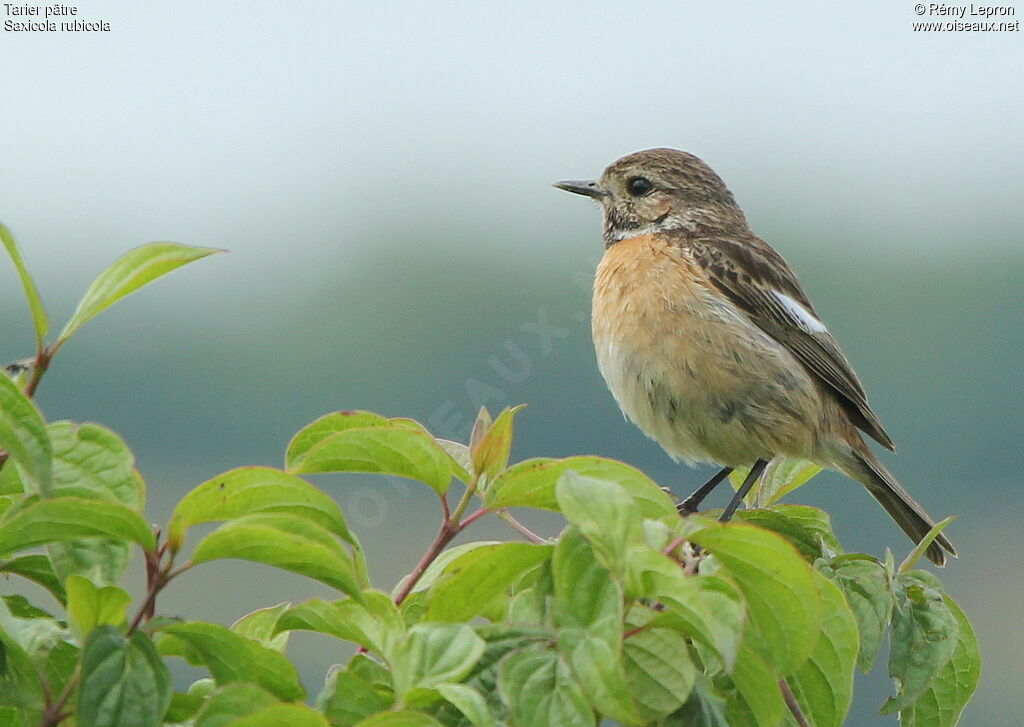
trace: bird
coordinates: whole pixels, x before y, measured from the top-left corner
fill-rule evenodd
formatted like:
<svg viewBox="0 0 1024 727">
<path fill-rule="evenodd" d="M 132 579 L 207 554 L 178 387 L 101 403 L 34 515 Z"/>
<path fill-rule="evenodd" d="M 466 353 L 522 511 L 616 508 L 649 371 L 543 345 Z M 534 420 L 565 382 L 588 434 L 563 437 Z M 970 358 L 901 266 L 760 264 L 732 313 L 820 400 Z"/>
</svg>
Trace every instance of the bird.
<svg viewBox="0 0 1024 727">
<path fill-rule="evenodd" d="M 720 519 L 728 520 L 774 457 L 802 458 L 859 481 L 915 543 L 921 542 L 935 523 L 878 459 L 864 439 L 865 434 L 889 450 L 895 450 L 850 363 L 782 255 L 752 232 L 744 213 L 719 175 L 698 156 L 672 148 L 656 148 L 628 154 L 609 165 L 599 179 L 562 181 L 552 186 L 596 200 L 602 209 L 604 251 L 594 278 L 591 324 L 598 367 L 622 413 L 677 461 L 715 464 L 723 469 L 679 505 L 683 514 L 695 512 L 703 499 L 736 468 L 749 468 L 749 472 Z M 926 549 L 926 556 L 938 566 L 957 551 L 941 532 Z"/>
</svg>

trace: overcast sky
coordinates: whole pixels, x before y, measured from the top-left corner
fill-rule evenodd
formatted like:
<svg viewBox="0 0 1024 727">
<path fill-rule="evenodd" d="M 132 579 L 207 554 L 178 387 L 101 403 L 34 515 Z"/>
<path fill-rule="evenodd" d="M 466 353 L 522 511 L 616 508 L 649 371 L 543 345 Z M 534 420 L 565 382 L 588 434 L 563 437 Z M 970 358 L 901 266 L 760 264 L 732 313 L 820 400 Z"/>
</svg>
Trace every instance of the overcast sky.
<svg viewBox="0 0 1024 727">
<path fill-rule="evenodd" d="M 615 157 L 642 147 L 668 144 L 698 153 L 720 172 L 755 222 L 777 233 L 851 226 L 867 240 L 915 255 L 924 247 L 937 255 L 955 254 L 965 242 L 959 230 L 976 230 L 970 245 L 1016 246 L 1022 224 L 1024 34 L 1016 33 L 912 33 L 913 2 L 850 3 L 542 2 L 110 2 L 82 0 L 78 17 L 110 22 L 109 33 L 0 33 L 4 109 L 0 118 L 0 218 L 14 229 L 41 276 L 85 278 L 122 249 L 153 239 L 175 239 L 253 254 L 253 265 L 269 270 L 296 250 L 327 246 L 358 259 L 368 234 L 387 238 L 438 219 L 471 225 L 479 246 L 490 224 L 509 229 L 525 244 L 549 249 L 565 231 L 596 223 L 591 210 L 547 188 L 555 179 L 595 175 Z M 59 253 L 59 267 L 39 263 Z"/>
</svg>

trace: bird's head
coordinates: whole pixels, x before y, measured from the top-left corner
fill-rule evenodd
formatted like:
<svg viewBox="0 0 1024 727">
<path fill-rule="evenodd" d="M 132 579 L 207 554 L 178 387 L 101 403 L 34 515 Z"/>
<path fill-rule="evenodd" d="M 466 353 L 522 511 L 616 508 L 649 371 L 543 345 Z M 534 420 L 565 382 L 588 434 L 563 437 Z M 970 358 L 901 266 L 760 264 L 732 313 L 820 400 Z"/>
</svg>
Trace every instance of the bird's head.
<svg viewBox="0 0 1024 727">
<path fill-rule="evenodd" d="M 606 246 L 623 239 L 670 229 L 696 230 L 707 228 L 718 231 L 735 229 L 738 225 L 746 230 L 746 221 L 731 193 L 717 174 L 699 158 L 689 153 L 667 148 L 655 148 L 634 153 L 621 158 L 608 166 L 599 180 L 579 180 L 556 182 L 554 187 L 590 197 L 601 205 L 604 213 L 604 234 Z"/>
</svg>

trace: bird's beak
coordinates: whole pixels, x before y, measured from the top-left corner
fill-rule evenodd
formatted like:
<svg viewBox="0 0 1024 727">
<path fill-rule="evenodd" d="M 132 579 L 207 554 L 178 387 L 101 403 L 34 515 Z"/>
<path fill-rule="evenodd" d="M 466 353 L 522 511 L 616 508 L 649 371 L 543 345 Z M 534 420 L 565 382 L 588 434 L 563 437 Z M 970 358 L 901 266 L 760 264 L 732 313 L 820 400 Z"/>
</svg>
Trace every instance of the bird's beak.
<svg viewBox="0 0 1024 727">
<path fill-rule="evenodd" d="M 609 195 L 609 192 L 599 186 L 597 180 L 568 180 L 554 183 L 553 186 L 559 189 L 569 192 L 586 196 L 597 199 Z"/>
</svg>

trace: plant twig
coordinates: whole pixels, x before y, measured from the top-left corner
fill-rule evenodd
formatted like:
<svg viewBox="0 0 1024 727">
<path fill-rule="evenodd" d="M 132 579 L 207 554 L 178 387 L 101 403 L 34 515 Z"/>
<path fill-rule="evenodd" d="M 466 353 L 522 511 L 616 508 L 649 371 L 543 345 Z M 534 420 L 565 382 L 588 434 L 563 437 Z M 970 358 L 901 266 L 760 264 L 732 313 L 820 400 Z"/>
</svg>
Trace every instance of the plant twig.
<svg viewBox="0 0 1024 727">
<path fill-rule="evenodd" d="M 649 622 L 627 630 L 623 634 L 623 640 L 629 639 L 631 637 L 637 634 L 642 632 L 647 629 L 651 626 L 651 622 Z"/>
<path fill-rule="evenodd" d="M 450 523 L 458 523 L 464 512 L 468 506 L 471 500 L 477 484 L 475 477 L 467 487 L 453 512 L 445 520 Z"/>
<path fill-rule="evenodd" d="M 41 717 L 40 727 L 55 727 L 73 713 L 63 711 L 66 704 L 71 697 L 81 672 L 76 668 L 75 672 L 69 676 L 64 688 L 56 701 L 47 704 Z"/>
<path fill-rule="evenodd" d="M 687 540 L 683 537 L 678 537 L 673 540 L 662 550 L 662 554 L 667 556 L 671 556 L 671 554 Z"/>
<path fill-rule="evenodd" d="M 163 568 L 159 568 L 158 561 L 159 556 L 147 553 L 147 576 L 148 584 L 146 596 L 131 622 L 127 632 L 129 636 L 141 626 L 143 622 L 152 619 L 155 612 L 155 601 L 158 594 L 175 578 L 193 566 L 192 562 L 185 563 L 177 569 L 173 568 L 173 558 Z M 155 567 L 150 566 L 154 558 L 158 560 L 154 561 Z"/>
<path fill-rule="evenodd" d="M 48 368 L 56 351 L 56 347 L 50 349 L 43 347 L 37 353 L 32 370 L 32 374 L 25 388 L 25 395 L 30 398 L 34 395 L 41 380 Z"/>
<path fill-rule="evenodd" d="M 458 530 L 455 532 L 459 532 L 473 522 L 487 514 L 491 511 L 484 507 L 481 507 L 473 513 L 465 518 L 458 526 Z"/>
<path fill-rule="evenodd" d="M 403 586 L 394 599 L 395 603 L 399 606 L 407 598 L 428 567 L 455 536 L 458 530 L 453 527 L 451 521 L 446 519 L 442 524 L 437 535 L 412 571 L 407 577 Z"/>
<path fill-rule="evenodd" d="M 490 512 L 487 508 L 481 507 L 465 518 L 461 519 L 471 500 L 475 489 L 475 479 L 467 488 L 454 510 L 449 513 L 446 500 L 441 499 L 445 506 L 445 517 L 435 538 L 413 570 L 406 578 L 404 583 L 394 598 L 394 602 L 399 605 L 408 597 L 427 569 L 456 535 L 473 522 Z"/>
<path fill-rule="evenodd" d="M 530 542 L 536 544 L 547 544 L 546 540 L 529 529 L 512 515 L 505 510 L 501 510 L 497 513 L 499 518 L 503 520 Z"/>
<path fill-rule="evenodd" d="M 808 722 L 799 705 L 790 687 L 785 679 L 780 679 L 778 684 L 785 702 L 791 713 L 799 726 L 800 727 L 810 727 Z"/>
</svg>

